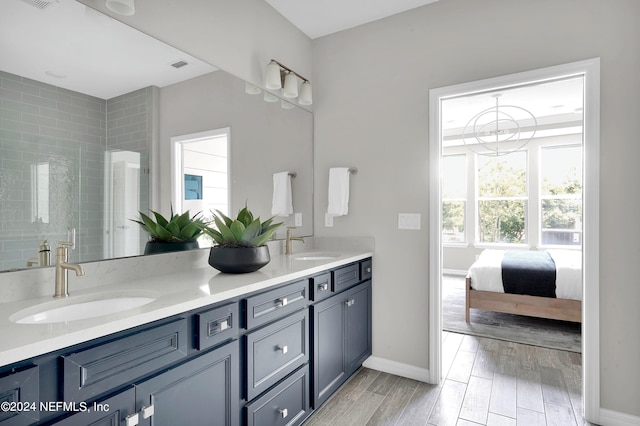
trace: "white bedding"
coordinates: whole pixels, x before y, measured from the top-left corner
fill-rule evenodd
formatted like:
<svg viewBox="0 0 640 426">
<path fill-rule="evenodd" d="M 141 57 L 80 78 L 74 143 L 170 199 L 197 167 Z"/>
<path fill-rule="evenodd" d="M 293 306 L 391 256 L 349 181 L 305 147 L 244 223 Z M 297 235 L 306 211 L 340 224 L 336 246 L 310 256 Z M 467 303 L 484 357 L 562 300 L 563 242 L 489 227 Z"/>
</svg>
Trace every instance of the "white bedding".
<svg viewBox="0 0 640 426">
<path fill-rule="evenodd" d="M 554 249 L 556 250 L 545 250 L 550 254 L 556 265 L 556 297 L 564 299 L 582 300 L 582 267 L 581 251 Z M 501 264 L 504 253 L 504 250 L 498 250 L 488 249 L 483 251 L 477 260 L 468 271 L 471 278 L 471 287 L 476 290 L 490 291 L 504 293 L 502 279 Z"/>
</svg>

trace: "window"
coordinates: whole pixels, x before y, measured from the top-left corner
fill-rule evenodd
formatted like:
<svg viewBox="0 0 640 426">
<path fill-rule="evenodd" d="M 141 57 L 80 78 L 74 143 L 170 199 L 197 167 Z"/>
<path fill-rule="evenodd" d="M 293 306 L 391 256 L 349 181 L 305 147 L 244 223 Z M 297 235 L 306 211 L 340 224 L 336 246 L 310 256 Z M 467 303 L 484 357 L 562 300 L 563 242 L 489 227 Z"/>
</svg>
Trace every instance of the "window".
<svg viewBox="0 0 640 426">
<path fill-rule="evenodd" d="M 582 150 L 581 146 L 561 146 L 557 147 L 542 147 L 540 155 L 540 194 L 541 244 L 546 245 L 581 246 L 582 242 Z"/>
<path fill-rule="evenodd" d="M 527 193 L 527 151 L 517 151 L 500 157 L 477 155 L 477 193 L 478 243 L 523 243 L 527 242 L 526 229 L 526 215 L 528 198 Z"/>
<path fill-rule="evenodd" d="M 458 243 L 466 241 L 465 228 L 466 212 L 467 190 L 467 161 L 465 153 L 457 155 L 449 155 L 443 157 L 442 202 L 442 241 L 446 243 Z"/>
</svg>

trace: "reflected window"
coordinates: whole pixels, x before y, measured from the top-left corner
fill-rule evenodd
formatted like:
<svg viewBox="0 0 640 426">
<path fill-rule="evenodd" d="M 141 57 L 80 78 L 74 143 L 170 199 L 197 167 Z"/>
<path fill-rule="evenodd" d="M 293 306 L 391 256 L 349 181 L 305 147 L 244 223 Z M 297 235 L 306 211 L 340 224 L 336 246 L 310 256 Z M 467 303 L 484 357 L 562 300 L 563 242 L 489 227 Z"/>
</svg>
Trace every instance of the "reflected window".
<svg viewBox="0 0 640 426">
<path fill-rule="evenodd" d="M 193 175 L 189 174 L 184 174 L 184 200 L 203 200 L 202 180 L 202 176 Z"/>
<path fill-rule="evenodd" d="M 31 164 L 31 215 L 33 223 L 49 223 L 50 219 L 49 214 L 49 183 L 50 169 L 48 161 L 43 163 L 35 164 Z"/>
</svg>

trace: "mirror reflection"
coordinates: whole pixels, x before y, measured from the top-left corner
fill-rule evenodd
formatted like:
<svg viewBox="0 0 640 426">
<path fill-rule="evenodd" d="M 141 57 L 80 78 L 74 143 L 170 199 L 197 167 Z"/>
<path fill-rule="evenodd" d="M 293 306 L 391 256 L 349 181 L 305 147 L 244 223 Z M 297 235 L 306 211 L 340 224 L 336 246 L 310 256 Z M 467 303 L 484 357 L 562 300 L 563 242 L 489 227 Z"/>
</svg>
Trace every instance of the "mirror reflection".
<svg viewBox="0 0 640 426">
<path fill-rule="evenodd" d="M 47 265 L 47 247 L 53 253 L 58 242 L 68 240 L 68 230 L 76 230 L 76 250 L 70 252 L 71 262 L 82 262 L 142 254 L 147 237 L 131 219 L 151 208 L 168 215 L 170 209 L 208 212 L 212 207 L 233 214 L 246 204 L 260 217 L 271 216 L 272 174 L 288 170 L 297 174 L 292 183 L 294 213 L 303 219 L 299 235 L 312 234 L 312 114 L 290 104 L 264 102 L 263 95 L 233 76 L 163 44 L 73 0 L 59 0 L 51 10 L 42 10 L 22 0 L 11 0 L 0 6 L 0 205 L 0 271 Z M 91 52 L 98 50 L 99 41 L 88 41 L 91 34 L 118 44 L 97 55 L 107 57 L 116 69 L 103 64 L 98 66 L 105 75 L 85 67 L 93 60 L 69 40 L 83 40 Z M 123 62 L 110 55 L 126 46 L 140 47 L 134 62 L 152 63 L 157 68 L 171 68 L 168 76 L 157 76 L 148 70 L 135 73 L 131 55 Z M 37 32 L 46 25 L 59 25 L 47 34 L 61 33 L 67 40 L 57 40 L 60 46 L 39 51 L 35 46 L 53 38 Z M 153 59 L 148 42 L 160 43 L 163 59 Z M 69 28 L 89 30 L 89 34 L 69 36 Z M 125 35 L 106 35 L 107 28 L 124 30 Z M 278 219 L 293 227 L 295 215 Z M 26 45 L 16 49 L 15 41 L 25 38 Z M 183 61 L 189 66 L 174 68 L 169 65 Z M 219 155 L 222 146 L 227 153 Z M 148 78 L 140 82 L 140 74 Z"/>
</svg>

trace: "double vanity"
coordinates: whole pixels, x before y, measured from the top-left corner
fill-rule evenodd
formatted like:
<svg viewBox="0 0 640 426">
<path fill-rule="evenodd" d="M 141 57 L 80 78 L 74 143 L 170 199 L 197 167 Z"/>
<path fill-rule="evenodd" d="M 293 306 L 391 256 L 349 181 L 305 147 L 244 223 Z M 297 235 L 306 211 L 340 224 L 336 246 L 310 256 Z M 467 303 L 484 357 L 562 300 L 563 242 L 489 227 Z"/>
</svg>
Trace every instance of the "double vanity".
<svg viewBox="0 0 640 426">
<path fill-rule="evenodd" d="M 0 304 L 0 423 L 10 425 L 48 424 L 65 425 L 109 424 L 136 425 L 300 425 L 352 375 L 371 353 L 371 303 L 372 251 L 359 249 L 347 251 L 313 251 L 291 255 L 275 255 L 269 264 L 255 273 L 234 275 L 219 273 L 204 264 L 171 272 L 82 289 L 80 279 L 70 282 L 70 298 L 55 301 L 49 296 Z"/>
</svg>

